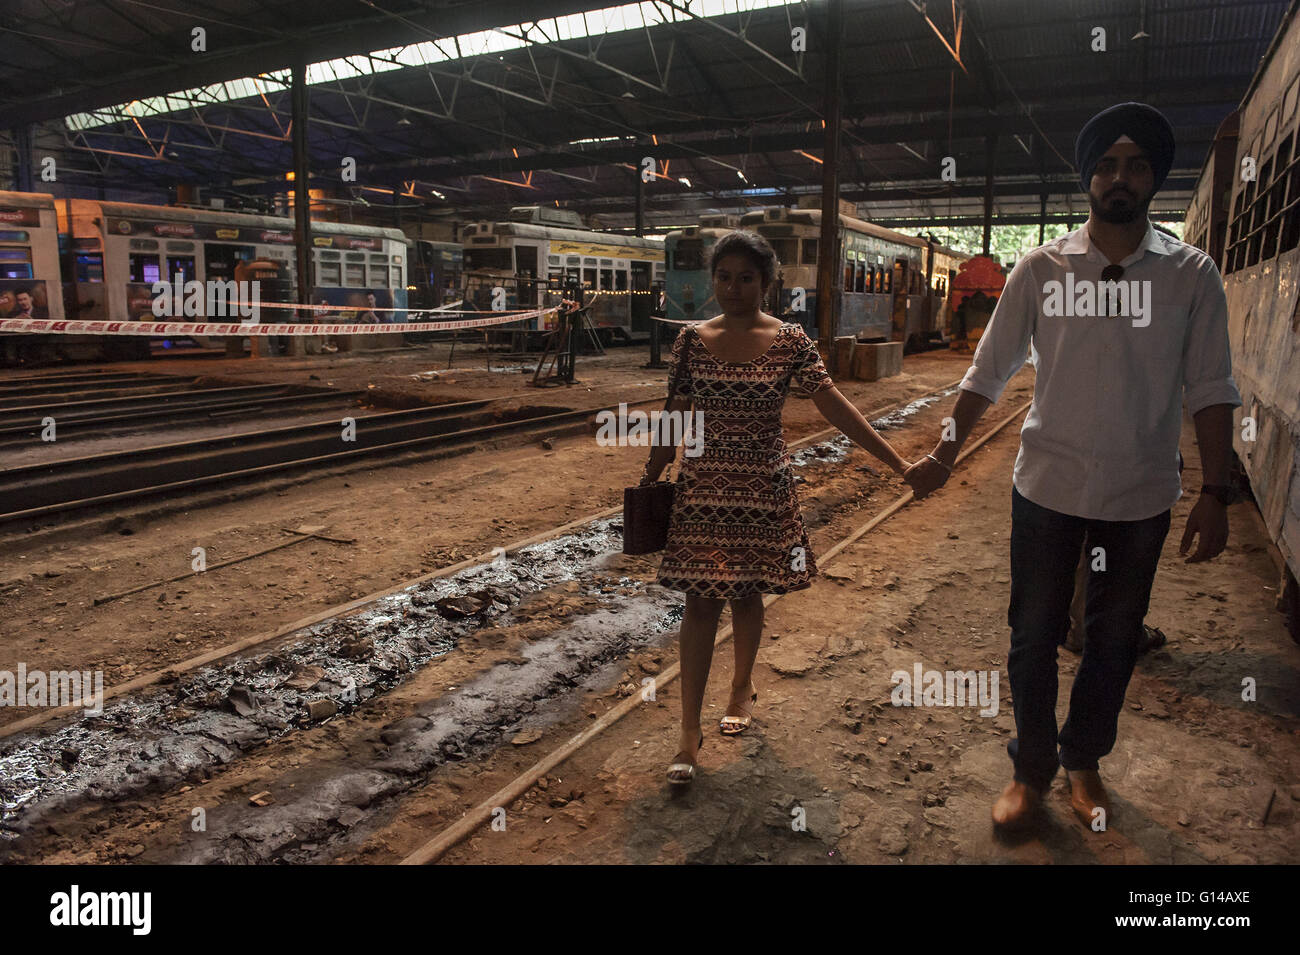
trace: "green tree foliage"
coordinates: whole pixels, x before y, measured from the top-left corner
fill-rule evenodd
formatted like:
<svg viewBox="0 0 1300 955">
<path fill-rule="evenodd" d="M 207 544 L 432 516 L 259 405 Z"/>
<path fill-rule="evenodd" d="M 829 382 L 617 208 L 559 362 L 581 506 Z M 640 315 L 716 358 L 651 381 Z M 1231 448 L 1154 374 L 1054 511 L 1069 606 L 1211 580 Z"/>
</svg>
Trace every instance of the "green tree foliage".
<svg viewBox="0 0 1300 955">
<path fill-rule="evenodd" d="M 1004 265 L 1009 265 L 1039 245 L 1037 224 L 1019 225 L 994 225 L 991 231 L 990 244 L 990 254 Z M 934 230 L 935 237 L 943 244 L 958 251 L 977 255 L 982 251 L 983 231 L 982 226 L 961 226 Z M 1064 223 L 1048 223 L 1045 229 L 1044 243 L 1063 236 L 1069 231 Z M 1183 222 L 1157 222 L 1156 224 L 1168 230 L 1181 239 L 1183 232 Z"/>
</svg>

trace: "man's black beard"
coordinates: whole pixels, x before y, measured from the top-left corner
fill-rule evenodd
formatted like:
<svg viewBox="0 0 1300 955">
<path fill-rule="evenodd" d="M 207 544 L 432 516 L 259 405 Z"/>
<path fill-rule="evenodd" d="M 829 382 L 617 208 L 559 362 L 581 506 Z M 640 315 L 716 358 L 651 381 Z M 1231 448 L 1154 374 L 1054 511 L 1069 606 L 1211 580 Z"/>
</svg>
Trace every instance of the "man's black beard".
<svg viewBox="0 0 1300 955">
<path fill-rule="evenodd" d="M 1149 197 L 1145 202 L 1138 203 L 1135 196 L 1132 205 L 1127 208 L 1121 208 L 1109 209 L 1104 205 L 1104 201 L 1098 201 L 1093 194 L 1088 192 L 1090 207 L 1094 216 L 1099 220 L 1111 224 L 1126 224 L 1134 221 L 1141 217 L 1145 217 L 1151 201 Z"/>
</svg>

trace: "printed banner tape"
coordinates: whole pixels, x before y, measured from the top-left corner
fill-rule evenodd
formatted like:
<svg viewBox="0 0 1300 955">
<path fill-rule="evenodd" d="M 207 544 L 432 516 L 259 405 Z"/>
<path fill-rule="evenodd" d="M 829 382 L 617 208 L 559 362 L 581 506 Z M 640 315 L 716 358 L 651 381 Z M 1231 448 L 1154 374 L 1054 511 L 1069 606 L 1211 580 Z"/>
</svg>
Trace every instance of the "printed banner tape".
<svg viewBox="0 0 1300 955">
<path fill-rule="evenodd" d="M 115 321 L 100 321 L 29 319 L 0 319 L 0 332 L 157 336 L 244 336 L 248 337 L 371 334 L 432 331 L 477 328 L 536 318 L 556 309 L 539 309 L 521 313 L 500 314 L 496 317 L 430 322 L 319 324 L 269 324 Z"/>
</svg>

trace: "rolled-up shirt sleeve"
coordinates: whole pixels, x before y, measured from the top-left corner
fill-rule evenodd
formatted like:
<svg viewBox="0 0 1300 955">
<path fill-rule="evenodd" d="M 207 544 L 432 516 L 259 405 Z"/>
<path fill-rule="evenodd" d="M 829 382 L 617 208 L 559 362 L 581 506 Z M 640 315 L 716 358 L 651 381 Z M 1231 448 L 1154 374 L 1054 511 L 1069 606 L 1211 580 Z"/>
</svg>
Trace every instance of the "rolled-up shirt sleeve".
<svg viewBox="0 0 1300 955">
<path fill-rule="evenodd" d="M 1183 357 L 1183 378 L 1184 398 L 1188 411 L 1192 415 L 1209 406 L 1220 404 L 1241 406 L 1242 400 L 1232 375 L 1227 306 L 1222 279 L 1212 260 L 1205 256 L 1199 270 L 1196 292 L 1184 340 Z"/>
<path fill-rule="evenodd" d="M 1040 302 L 1030 266 L 1030 258 L 1020 260 L 1009 275 L 994 311 L 976 349 L 971 365 L 959 386 L 962 390 L 973 391 L 995 404 L 1010 380 L 1023 366 L 1034 329 Z"/>
</svg>

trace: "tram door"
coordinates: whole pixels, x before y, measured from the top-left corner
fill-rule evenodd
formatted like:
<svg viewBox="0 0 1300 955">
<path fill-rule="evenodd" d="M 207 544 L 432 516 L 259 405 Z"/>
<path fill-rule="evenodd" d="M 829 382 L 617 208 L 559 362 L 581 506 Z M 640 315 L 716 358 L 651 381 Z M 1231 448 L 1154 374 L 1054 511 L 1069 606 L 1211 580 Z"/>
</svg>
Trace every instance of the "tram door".
<svg viewBox="0 0 1300 955">
<path fill-rule="evenodd" d="M 651 262 L 633 260 L 630 264 L 631 276 L 631 321 L 630 326 L 633 333 L 650 331 L 652 302 L 651 289 Z"/>
<path fill-rule="evenodd" d="M 907 260 L 902 258 L 896 258 L 893 266 L 892 289 L 893 293 L 892 306 L 892 332 L 891 341 L 906 341 L 907 305 L 907 296 L 910 279 Z"/>
<path fill-rule="evenodd" d="M 518 307 L 523 308 L 536 308 L 536 278 L 538 274 L 538 247 L 531 245 L 515 244 L 515 261 L 518 286 Z"/>
</svg>

